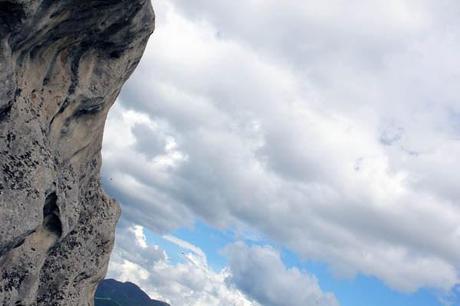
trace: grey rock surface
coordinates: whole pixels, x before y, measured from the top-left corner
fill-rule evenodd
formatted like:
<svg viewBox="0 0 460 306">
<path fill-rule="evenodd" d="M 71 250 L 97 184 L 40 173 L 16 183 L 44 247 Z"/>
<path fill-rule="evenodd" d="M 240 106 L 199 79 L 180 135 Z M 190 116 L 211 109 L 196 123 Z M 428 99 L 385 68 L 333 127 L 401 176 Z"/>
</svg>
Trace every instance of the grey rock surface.
<svg viewBox="0 0 460 306">
<path fill-rule="evenodd" d="M 101 145 L 106 115 L 124 83 L 138 63 L 154 26 L 154 14 L 149 0 L 0 0 L 0 305 L 93 305 L 93 297 L 97 284 L 105 275 L 114 237 L 114 228 L 120 212 L 116 203 L 104 194 L 100 185 Z"/>
</svg>

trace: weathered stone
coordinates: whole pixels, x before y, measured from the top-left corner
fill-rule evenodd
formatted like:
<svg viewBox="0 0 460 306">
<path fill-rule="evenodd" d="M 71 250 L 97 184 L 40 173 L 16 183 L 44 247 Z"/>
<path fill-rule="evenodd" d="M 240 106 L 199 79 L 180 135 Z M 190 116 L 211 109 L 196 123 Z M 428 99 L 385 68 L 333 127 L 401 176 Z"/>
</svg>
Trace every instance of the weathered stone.
<svg viewBox="0 0 460 306">
<path fill-rule="evenodd" d="M 125 81 L 136 67 L 149 37 L 153 30 L 154 16 L 149 0 L 7 0 L 0 0 L 0 305 L 93 305 L 93 296 L 97 283 L 104 277 L 113 243 L 115 225 L 120 213 L 117 204 L 105 195 L 100 186 L 101 144 L 106 115 Z"/>
</svg>

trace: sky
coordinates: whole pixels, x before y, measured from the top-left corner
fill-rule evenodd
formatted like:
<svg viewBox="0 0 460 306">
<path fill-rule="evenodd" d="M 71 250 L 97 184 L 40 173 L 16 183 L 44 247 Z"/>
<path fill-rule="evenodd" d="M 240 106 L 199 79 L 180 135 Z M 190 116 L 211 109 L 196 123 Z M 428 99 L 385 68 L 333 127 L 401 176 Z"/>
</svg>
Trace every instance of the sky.
<svg viewBox="0 0 460 306">
<path fill-rule="evenodd" d="M 460 102 L 457 89 L 460 78 L 460 3 L 452 0 L 326 0 L 263 0 L 232 1 L 220 0 L 155 0 L 156 28 L 138 68 L 126 84 L 108 118 L 104 137 L 102 178 L 105 190 L 120 203 L 123 213 L 117 229 L 117 236 L 108 276 L 140 285 L 151 297 L 167 301 L 174 305 L 361 306 L 460 306 L 460 159 Z"/>
</svg>

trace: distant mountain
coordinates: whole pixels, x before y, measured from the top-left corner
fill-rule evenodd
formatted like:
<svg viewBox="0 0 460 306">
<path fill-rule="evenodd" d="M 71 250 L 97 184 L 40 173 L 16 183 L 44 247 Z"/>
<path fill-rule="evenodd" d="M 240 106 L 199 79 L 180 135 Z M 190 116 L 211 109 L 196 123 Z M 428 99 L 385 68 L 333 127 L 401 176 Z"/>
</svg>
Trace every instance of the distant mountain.
<svg viewBox="0 0 460 306">
<path fill-rule="evenodd" d="M 128 282 L 123 283 L 112 279 L 106 279 L 101 282 L 96 290 L 95 299 L 95 306 L 170 306 L 168 303 L 150 299 L 150 297 L 135 284 Z"/>
<path fill-rule="evenodd" d="M 97 298 L 96 296 L 95 301 L 95 306 L 120 306 L 120 304 L 111 300 L 110 298 Z"/>
</svg>

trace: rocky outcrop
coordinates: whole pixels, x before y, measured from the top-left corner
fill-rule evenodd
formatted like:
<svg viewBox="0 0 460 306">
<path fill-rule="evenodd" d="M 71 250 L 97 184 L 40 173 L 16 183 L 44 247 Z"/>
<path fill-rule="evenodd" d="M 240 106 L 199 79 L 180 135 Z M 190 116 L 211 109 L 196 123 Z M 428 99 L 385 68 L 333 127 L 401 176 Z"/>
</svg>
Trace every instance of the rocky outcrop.
<svg viewBox="0 0 460 306">
<path fill-rule="evenodd" d="M 93 297 L 98 282 L 104 277 L 113 243 L 114 227 L 120 213 L 117 205 L 101 191 L 99 175 L 101 162 L 100 149 L 106 115 L 117 96 L 122 85 L 136 67 L 153 28 L 154 15 L 149 0 L 0 0 L 0 305 L 93 305 Z"/>
</svg>

